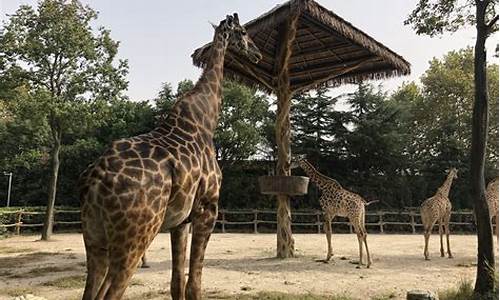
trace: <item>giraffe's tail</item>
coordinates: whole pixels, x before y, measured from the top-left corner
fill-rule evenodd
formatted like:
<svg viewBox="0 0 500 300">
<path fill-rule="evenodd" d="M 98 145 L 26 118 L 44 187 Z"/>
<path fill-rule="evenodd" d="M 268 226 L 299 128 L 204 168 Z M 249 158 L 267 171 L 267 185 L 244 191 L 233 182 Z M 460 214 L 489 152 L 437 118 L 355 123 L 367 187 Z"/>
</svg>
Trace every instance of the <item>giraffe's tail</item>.
<svg viewBox="0 0 500 300">
<path fill-rule="evenodd" d="M 365 202 L 365 206 L 368 206 L 374 203 L 380 202 L 380 200 L 372 200 L 374 201 Z"/>
</svg>

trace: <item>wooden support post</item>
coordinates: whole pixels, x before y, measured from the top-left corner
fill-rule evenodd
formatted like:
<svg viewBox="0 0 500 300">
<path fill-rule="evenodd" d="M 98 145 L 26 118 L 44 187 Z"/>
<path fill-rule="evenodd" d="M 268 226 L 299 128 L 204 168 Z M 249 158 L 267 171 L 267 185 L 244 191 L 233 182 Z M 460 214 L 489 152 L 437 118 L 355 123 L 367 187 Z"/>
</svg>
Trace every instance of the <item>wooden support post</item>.
<svg viewBox="0 0 500 300">
<path fill-rule="evenodd" d="M 221 213 L 222 220 L 221 221 L 221 227 L 222 233 L 223 233 L 227 232 L 225 230 L 225 213 L 223 210 Z"/>
<path fill-rule="evenodd" d="M 274 68 L 276 79 L 276 88 L 275 92 L 277 96 L 276 137 L 278 156 L 276 174 L 288 176 L 291 175 L 290 165 L 291 161 L 290 120 L 290 110 L 292 94 L 290 85 L 289 66 L 289 62 L 291 55 L 292 46 L 295 40 L 296 33 L 299 14 L 299 1 L 292 1 L 290 4 L 290 17 L 279 27 L 279 39 Z M 294 256 L 294 240 L 292 235 L 290 199 L 288 195 L 280 194 L 277 198 L 277 258 L 288 258 Z"/>
<path fill-rule="evenodd" d="M 383 213 L 381 212 L 378 213 L 379 217 L 379 221 L 380 233 L 384 233 L 383 222 Z"/>
<path fill-rule="evenodd" d="M 411 221 L 412 233 L 414 234 L 416 233 L 415 222 L 415 217 L 414 219 L 415 215 L 412 213 L 410 213 Z"/>
<path fill-rule="evenodd" d="M 21 226 L 22 222 L 22 216 L 23 212 L 18 212 L 16 216 L 16 222 L 15 233 L 16 235 L 20 235 Z"/>
<path fill-rule="evenodd" d="M 256 210 L 254 210 L 254 233 L 257 234 L 258 232 L 258 211 Z"/>
<path fill-rule="evenodd" d="M 321 218 L 320 220 L 321 213 L 318 211 L 316 211 L 317 223 L 317 233 L 320 234 L 321 232 Z"/>
</svg>

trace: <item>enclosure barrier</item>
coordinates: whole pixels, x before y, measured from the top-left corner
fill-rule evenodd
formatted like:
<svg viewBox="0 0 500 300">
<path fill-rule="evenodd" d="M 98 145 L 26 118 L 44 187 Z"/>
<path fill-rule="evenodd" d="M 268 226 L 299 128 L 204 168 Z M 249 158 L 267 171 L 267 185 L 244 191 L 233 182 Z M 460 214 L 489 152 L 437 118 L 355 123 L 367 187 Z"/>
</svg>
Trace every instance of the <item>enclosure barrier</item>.
<svg viewBox="0 0 500 300">
<path fill-rule="evenodd" d="M 257 233 L 264 232 L 260 229 L 271 226 L 276 226 L 276 210 L 229 210 L 221 209 L 216 223 L 217 231 L 224 233 L 229 232 L 250 232 Z M 398 228 L 397 232 L 410 232 L 415 234 L 419 228 L 423 226 L 420 219 L 420 214 L 416 211 L 368 211 L 366 214 L 366 226 L 369 231 L 383 233 L 392 228 Z M 292 226 L 298 230 L 309 233 L 313 232 L 318 233 L 322 232 L 323 217 L 323 212 L 319 210 L 296 210 L 292 212 Z M 0 216 L 11 216 L 10 219 L 16 220 L 9 224 L 0 224 L 0 229 L 14 228 L 14 233 L 19 235 L 22 228 L 34 228 L 43 227 L 43 223 L 29 223 L 30 219 L 37 216 L 39 220 L 43 220 L 43 216 L 46 212 L 18 210 L 20 211 L 1 212 Z M 450 225 L 459 231 L 470 232 L 475 231 L 474 215 L 472 211 L 456 211 L 452 213 Z M 67 225 L 80 225 L 80 210 L 56 210 L 54 216 L 54 226 Z M 353 229 L 347 219 L 343 218 L 336 218 L 333 223 L 334 229 L 337 224 L 349 228 L 349 232 L 353 233 Z M 60 217 L 64 214 L 71 216 L 70 220 L 64 220 Z"/>
</svg>

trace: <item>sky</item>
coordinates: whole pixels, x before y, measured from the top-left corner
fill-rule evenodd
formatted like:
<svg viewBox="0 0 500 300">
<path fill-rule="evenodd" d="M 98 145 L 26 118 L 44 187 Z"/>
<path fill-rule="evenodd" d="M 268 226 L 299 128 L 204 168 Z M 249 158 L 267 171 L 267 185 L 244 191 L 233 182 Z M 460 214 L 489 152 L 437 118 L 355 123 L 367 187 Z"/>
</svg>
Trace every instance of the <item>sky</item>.
<svg viewBox="0 0 500 300">
<path fill-rule="evenodd" d="M 129 61 L 129 87 L 126 93 L 132 100 L 147 100 L 156 97 L 162 82 L 170 82 L 175 89 L 178 82 L 184 79 L 198 80 L 201 70 L 193 65 L 190 56 L 195 49 L 212 40 L 213 30 L 209 22 L 216 23 L 225 18 L 226 14 L 238 12 L 242 24 L 266 12 L 285 0 L 192 0 L 178 1 L 156 0 L 143 1 L 121 0 L 80 0 L 100 13 L 95 25 L 109 28 L 113 39 L 120 41 L 119 57 Z M 432 38 L 416 35 L 410 26 L 403 25 L 403 21 L 415 7 L 419 0 L 317 0 L 320 4 L 334 12 L 352 24 L 405 58 L 412 66 L 412 75 L 404 77 L 379 81 L 387 91 L 392 91 L 406 81 L 417 80 L 428 67 L 428 63 L 434 56 L 439 58 L 449 51 L 474 45 L 475 32 L 472 28 L 438 38 Z M 6 20 L 6 14 L 12 14 L 20 4 L 36 5 L 35 0 L 0 0 L 0 21 Z M 499 39 L 490 38 L 488 47 L 491 53 Z M 338 93 L 348 91 L 351 87 L 341 87 L 332 91 Z"/>
</svg>

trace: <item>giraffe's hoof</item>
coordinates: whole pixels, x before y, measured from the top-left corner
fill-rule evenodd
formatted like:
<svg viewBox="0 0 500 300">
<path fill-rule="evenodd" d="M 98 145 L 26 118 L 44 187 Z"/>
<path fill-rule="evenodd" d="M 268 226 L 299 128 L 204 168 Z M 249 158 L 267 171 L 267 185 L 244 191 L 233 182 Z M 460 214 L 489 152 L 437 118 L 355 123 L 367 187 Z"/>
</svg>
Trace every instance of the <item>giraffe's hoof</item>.
<svg viewBox="0 0 500 300">
<path fill-rule="evenodd" d="M 450 254 L 448 257 L 450 259 L 454 258 L 454 256 Z"/>
<path fill-rule="evenodd" d="M 445 257 L 445 254 L 443 253 L 442 252 L 441 257 Z"/>
<path fill-rule="evenodd" d="M 425 258 L 426 261 L 430 261 L 430 258 L 426 257 Z"/>
<path fill-rule="evenodd" d="M 357 268 L 355 269 L 361 269 L 361 265 L 359 265 L 355 267 Z"/>
</svg>

